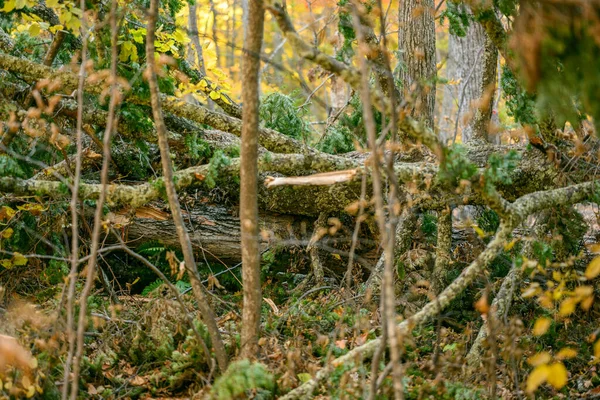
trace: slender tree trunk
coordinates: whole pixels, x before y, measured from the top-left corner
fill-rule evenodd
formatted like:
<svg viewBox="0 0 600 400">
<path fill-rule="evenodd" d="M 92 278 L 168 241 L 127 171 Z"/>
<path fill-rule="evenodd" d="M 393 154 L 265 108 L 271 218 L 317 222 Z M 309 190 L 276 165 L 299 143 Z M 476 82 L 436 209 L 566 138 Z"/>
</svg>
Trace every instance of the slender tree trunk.
<svg viewBox="0 0 600 400">
<path fill-rule="evenodd" d="M 400 59 L 401 64 L 400 75 L 403 87 L 403 96 L 413 107 L 413 114 L 425 121 L 431 129 L 434 125 L 435 88 L 436 66 L 436 46 L 434 12 L 434 0 L 400 0 L 399 7 L 399 28 L 398 41 L 401 54 Z"/>
<path fill-rule="evenodd" d="M 151 0 L 148 16 L 148 25 L 146 41 L 146 54 L 149 73 L 148 79 L 154 120 L 159 142 L 165 189 L 169 203 L 184 257 L 185 266 L 189 275 L 193 291 L 198 301 L 198 306 L 212 342 L 219 369 L 224 372 L 227 367 L 227 355 L 218 328 L 214 314 L 208 302 L 206 291 L 200 280 L 189 235 L 185 227 L 182 213 L 173 178 L 173 170 L 171 160 L 166 128 L 164 121 L 156 72 L 156 64 L 154 55 L 155 27 L 158 14 L 158 0 Z"/>
<path fill-rule="evenodd" d="M 213 18 L 212 25 L 212 30 L 213 40 L 215 44 L 216 59 L 216 63 L 217 67 L 221 67 L 221 58 L 220 45 L 218 42 L 218 13 L 215 7 L 214 0 L 209 0 L 210 8 L 211 13 Z"/>
<path fill-rule="evenodd" d="M 486 35 L 485 38 L 482 63 L 483 71 L 479 89 L 480 97 L 474 110 L 475 114 L 471 124 L 471 128 L 472 138 L 482 141 L 489 141 L 489 126 L 491 121 L 494 102 L 494 97 L 496 86 L 496 80 L 498 53 L 497 49 L 490 39 Z"/>
<path fill-rule="evenodd" d="M 237 10 L 238 0 L 232 0 L 231 9 L 231 15 L 229 19 L 228 43 L 226 64 L 227 68 L 231 68 L 234 64 L 234 60 L 235 42 L 236 34 L 237 16 L 236 14 Z"/>
<path fill-rule="evenodd" d="M 244 50 L 242 65 L 242 98 L 244 103 L 242 118 L 242 139 L 240 169 L 240 212 L 242 243 L 243 306 L 241 341 L 241 357 L 255 359 L 258 351 L 258 335 L 260 324 L 261 292 L 258 232 L 258 214 L 257 191 L 258 169 L 257 165 L 258 149 L 258 125 L 260 51 L 262 46 L 264 22 L 264 8 L 261 0 L 250 0 L 248 6 L 248 25 L 245 31 Z"/>
<path fill-rule="evenodd" d="M 457 72 L 459 67 L 459 63 L 454 53 L 457 44 L 456 39 L 453 35 L 449 34 L 448 49 L 445 72 L 445 77 L 448 81 L 448 84 L 444 85 L 442 102 L 438 122 L 440 140 L 445 144 L 453 138 L 455 117 L 458 100 L 458 85 L 456 79 Z"/>
<path fill-rule="evenodd" d="M 198 64 L 198 68 L 200 72 L 204 75 L 206 75 L 203 54 L 203 50 L 199 38 L 199 33 L 197 21 L 197 5 L 198 4 L 194 3 L 189 5 L 188 25 L 189 23 L 190 34 L 191 40 L 196 53 Z M 191 64 L 194 65 L 195 61 L 195 57 L 191 57 Z M 191 47 L 189 53 L 193 54 Z"/>
</svg>

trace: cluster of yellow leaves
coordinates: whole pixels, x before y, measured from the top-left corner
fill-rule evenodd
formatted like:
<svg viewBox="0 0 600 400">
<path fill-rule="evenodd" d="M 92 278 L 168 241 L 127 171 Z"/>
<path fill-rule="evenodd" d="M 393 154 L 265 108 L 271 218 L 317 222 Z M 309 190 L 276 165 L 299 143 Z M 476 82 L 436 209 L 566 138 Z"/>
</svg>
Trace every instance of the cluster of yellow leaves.
<svg viewBox="0 0 600 400">
<path fill-rule="evenodd" d="M 26 7 L 32 7 L 37 4 L 37 0 L 8 0 L 4 2 L 4 6 L 0 11 L 6 12 L 10 12 L 14 10 L 18 10 L 22 9 Z"/>
<path fill-rule="evenodd" d="M 531 284 L 526 288 L 522 294 L 523 298 L 530 298 L 537 297 L 540 305 L 547 309 L 553 309 L 556 303 L 560 302 L 558 310 L 558 316 L 565 318 L 574 313 L 578 304 L 583 311 L 587 311 L 592 305 L 594 300 L 593 291 L 593 287 L 589 285 L 582 285 L 577 287 L 573 290 L 569 290 L 566 286 L 570 279 L 569 272 L 552 271 L 552 279 L 548 279 L 546 283 L 546 289 L 544 290 L 541 284 L 537 282 Z"/>
<path fill-rule="evenodd" d="M 558 304 L 557 317 L 561 319 L 565 319 L 575 312 L 578 305 L 584 311 L 590 310 L 594 300 L 594 287 L 590 285 L 580 285 L 571 290 L 566 285 L 580 282 L 582 278 L 576 271 L 565 269 L 561 270 L 557 269 L 550 272 L 534 261 L 526 260 L 526 265 L 533 268 L 533 273 L 539 273 L 547 276 L 544 289 L 538 281 L 533 283 L 521 293 L 524 298 L 532 298 L 536 297 L 541 305 L 548 310 L 554 310 Z M 538 353 L 529 359 L 528 363 L 534 367 L 527 380 L 526 389 L 528 393 L 533 393 L 542 383 L 547 383 L 557 389 L 561 388 L 566 385 L 568 378 L 568 372 L 562 361 L 577 356 L 577 351 L 571 348 L 563 348 L 553 357 L 547 352 Z M 546 316 L 536 320 L 533 327 L 533 335 L 541 336 L 547 333 L 554 320 Z M 596 257 L 589 263 L 584 274 L 584 279 L 590 281 L 600 275 L 600 257 Z M 597 340 L 593 346 L 595 363 L 600 363 L 600 340 Z M 600 251 L 600 245 L 596 245 L 591 251 L 596 252 Z M 595 336 L 590 341 L 596 340 Z"/>
<path fill-rule="evenodd" d="M 66 29 L 70 30 L 75 36 L 79 35 L 79 30 L 81 26 L 81 19 L 83 15 L 82 11 L 73 2 L 67 1 L 59 2 L 59 0 L 46 0 L 46 6 L 55 10 L 59 18 L 61 25 L 50 26 L 47 22 L 43 22 L 40 18 L 34 15 L 23 14 L 22 16 L 24 23 L 17 26 L 17 32 L 21 32 L 28 31 L 32 37 L 38 36 L 42 31 L 47 30 L 54 34 L 59 30 Z M 0 11 L 9 13 L 14 10 L 20 10 L 28 7 L 32 7 L 38 4 L 38 0 L 8 0 L 4 2 L 4 6 Z"/>
<path fill-rule="evenodd" d="M 540 385 L 546 382 L 558 390 L 565 386 L 568 380 L 568 373 L 566 368 L 560 360 L 575 357 L 577 353 L 574 349 L 566 348 L 560 351 L 556 356 L 553 362 L 550 353 L 542 352 L 537 354 L 528 359 L 528 363 L 534 367 L 527 379 L 526 386 L 526 390 L 529 394 L 535 392 Z"/>
<path fill-rule="evenodd" d="M 231 101 L 223 87 L 219 87 L 218 83 L 211 82 L 203 78 L 197 84 L 193 84 L 188 82 L 180 82 L 176 95 L 180 97 L 184 96 L 188 94 L 195 94 L 201 92 L 213 100 L 220 100 L 227 104 L 231 104 Z"/>
<path fill-rule="evenodd" d="M 157 53 L 165 53 L 170 51 L 174 57 L 178 57 L 179 51 L 179 45 L 184 46 L 190 41 L 183 29 L 178 28 L 172 33 L 162 31 L 163 25 L 156 32 L 156 39 L 154 43 Z M 129 60 L 136 63 L 139 59 L 138 50 L 136 44 L 143 44 L 147 33 L 146 28 L 129 29 L 128 35 L 121 35 L 118 43 L 120 46 L 119 58 L 121 62 L 125 62 Z"/>
</svg>

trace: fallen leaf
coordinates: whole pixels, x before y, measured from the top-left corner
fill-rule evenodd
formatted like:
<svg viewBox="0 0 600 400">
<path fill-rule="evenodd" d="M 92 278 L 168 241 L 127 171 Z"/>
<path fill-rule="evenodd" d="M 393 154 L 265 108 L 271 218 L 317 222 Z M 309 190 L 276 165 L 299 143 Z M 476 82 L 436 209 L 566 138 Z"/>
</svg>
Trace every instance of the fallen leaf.
<svg viewBox="0 0 600 400">
<path fill-rule="evenodd" d="M 343 339 L 335 341 L 336 348 L 337 347 L 341 349 L 346 349 L 347 344 L 347 340 L 346 339 Z"/>
</svg>

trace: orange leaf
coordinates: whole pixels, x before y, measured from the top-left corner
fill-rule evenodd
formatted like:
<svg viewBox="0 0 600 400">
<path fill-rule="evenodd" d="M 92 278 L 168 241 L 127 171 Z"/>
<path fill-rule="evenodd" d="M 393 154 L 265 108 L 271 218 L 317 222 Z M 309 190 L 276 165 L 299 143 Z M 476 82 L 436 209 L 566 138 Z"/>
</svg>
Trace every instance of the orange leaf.
<svg viewBox="0 0 600 400">
<path fill-rule="evenodd" d="M 577 351 L 574 349 L 566 347 L 562 349 L 557 353 L 556 358 L 560 360 L 573 358 L 577 356 Z"/>
<path fill-rule="evenodd" d="M 484 295 L 476 302 L 474 306 L 477 311 L 481 314 L 487 314 L 489 310 L 489 306 L 488 302 L 487 295 Z"/>
</svg>

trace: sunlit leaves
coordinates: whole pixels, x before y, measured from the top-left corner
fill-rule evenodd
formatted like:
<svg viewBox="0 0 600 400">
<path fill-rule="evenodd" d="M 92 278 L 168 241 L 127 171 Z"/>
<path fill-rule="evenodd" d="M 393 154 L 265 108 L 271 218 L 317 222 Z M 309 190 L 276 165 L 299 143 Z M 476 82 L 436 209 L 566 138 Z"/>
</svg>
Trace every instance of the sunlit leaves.
<svg viewBox="0 0 600 400">
<path fill-rule="evenodd" d="M 588 279 L 593 279 L 599 275 L 600 275 L 600 257 L 595 257 L 590 263 L 586 269 L 585 273 L 585 277 Z"/>
<path fill-rule="evenodd" d="M 63 5 L 62 4 L 58 11 L 57 11 L 60 23 L 67 29 L 71 31 L 75 35 L 79 35 L 79 29 L 81 26 L 81 21 L 82 13 L 80 9 L 71 4 Z"/>
<path fill-rule="evenodd" d="M 14 267 L 22 266 L 26 265 L 28 260 L 27 259 L 23 254 L 16 252 L 15 252 L 11 258 L 7 259 L 0 260 L 0 266 L 4 267 L 6 269 L 10 269 Z"/>
<path fill-rule="evenodd" d="M 555 388 L 559 389 L 565 386 L 568 380 L 568 373 L 565 366 L 562 362 L 555 362 L 551 364 L 544 363 L 536 366 L 527 378 L 526 389 L 527 393 L 532 393 L 536 391 L 540 385 L 546 382 Z"/>
<path fill-rule="evenodd" d="M 120 62 L 125 62 L 128 60 L 135 62 L 139 59 L 136 45 L 130 41 L 125 41 L 121 43 L 119 57 Z"/>
<path fill-rule="evenodd" d="M 2 239 L 7 239 L 11 238 L 14 232 L 14 230 L 13 229 L 9 227 L 4 230 L 0 232 L 0 237 L 4 238 Z"/>
<path fill-rule="evenodd" d="M 26 7 L 31 7 L 37 4 L 37 1 L 33 0 L 8 0 L 4 2 L 4 6 L 1 11 L 6 12 L 10 12 L 14 10 L 18 10 L 22 9 Z"/>
</svg>

